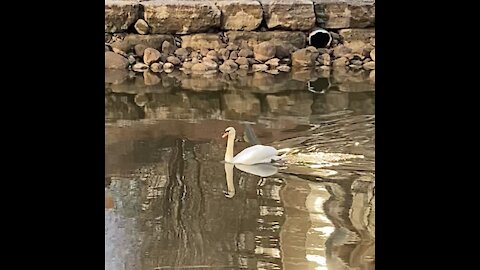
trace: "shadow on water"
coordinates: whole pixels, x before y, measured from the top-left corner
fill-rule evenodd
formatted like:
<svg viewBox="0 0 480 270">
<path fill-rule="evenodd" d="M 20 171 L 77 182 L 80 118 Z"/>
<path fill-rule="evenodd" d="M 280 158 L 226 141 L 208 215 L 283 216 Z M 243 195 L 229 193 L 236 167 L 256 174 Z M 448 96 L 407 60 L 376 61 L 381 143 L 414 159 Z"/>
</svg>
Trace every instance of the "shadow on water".
<svg viewBox="0 0 480 270">
<path fill-rule="evenodd" d="M 105 269 L 329 269 L 375 269 L 375 246 L 374 93 L 373 85 L 359 79 L 355 81 L 334 77 L 299 80 L 300 75 L 285 74 L 277 78 L 248 76 L 244 78 L 217 77 L 198 84 L 190 77 L 177 79 L 164 73 L 156 85 L 145 85 L 137 77 L 106 83 L 106 112 L 105 241 Z M 246 128 L 247 123 L 261 143 L 291 149 L 292 155 L 289 162 L 279 167 L 268 165 L 245 166 L 222 163 L 226 142 L 219 137 L 226 126 L 233 126 L 239 131 L 234 153 L 250 145 L 248 138 L 240 135 Z"/>
</svg>

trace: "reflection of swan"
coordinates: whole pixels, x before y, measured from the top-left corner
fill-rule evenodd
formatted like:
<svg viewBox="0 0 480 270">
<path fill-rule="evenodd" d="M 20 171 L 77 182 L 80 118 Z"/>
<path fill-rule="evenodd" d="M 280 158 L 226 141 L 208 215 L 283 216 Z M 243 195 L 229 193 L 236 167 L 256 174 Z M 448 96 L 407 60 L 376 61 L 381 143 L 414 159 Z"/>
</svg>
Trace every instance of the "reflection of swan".
<svg viewBox="0 0 480 270">
<path fill-rule="evenodd" d="M 274 148 L 270 146 L 259 145 L 255 145 L 247 148 L 243 150 L 234 157 L 233 156 L 233 149 L 236 132 L 233 127 L 228 127 L 222 137 L 223 138 L 228 136 L 226 153 L 225 154 L 225 162 L 235 164 L 241 164 L 248 165 L 266 163 L 271 163 L 272 161 L 279 160 L 278 151 Z"/>
<path fill-rule="evenodd" d="M 224 163 L 227 186 L 227 190 L 228 191 L 224 192 L 226 197 L 230 198 L 234 197 L 235 193 L 235 188 L 233 178 L 233 170 L 234 166 L 241 171 L 254 175 L 262 177 L 267 177 L 273 175 L 278 172 L 278 168 L 270 164 L 264 164 L 246 165 L 238 164 Z"/>
<path fill-rule="evenodd" d="M 225 170 L 227 185 L 227 191 L 225 192 L 225 196 L 228 198 L 232 198 L 235 194 L 235 189 L 233 179 L 233 164 L 225 163 Z"/>
<path fill-rule="evenodd" d="M 240 170 L 248 173 L 262 177 L 267 177 L 273 175 L 278 172 L 278 167 L 274 166 L 270 164 L 259 164 L 251 165 L 235 164 L 235 167 Z"/>
</svg>

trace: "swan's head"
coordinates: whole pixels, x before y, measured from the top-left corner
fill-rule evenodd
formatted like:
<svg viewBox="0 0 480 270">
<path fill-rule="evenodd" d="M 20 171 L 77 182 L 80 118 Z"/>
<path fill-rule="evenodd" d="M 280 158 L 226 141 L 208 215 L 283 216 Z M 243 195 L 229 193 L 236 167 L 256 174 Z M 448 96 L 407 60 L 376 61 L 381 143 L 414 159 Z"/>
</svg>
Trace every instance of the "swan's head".
<svg viewBox="0 0 480 270">
<path fill-rule="evenodd" d="M 228 136 L 235 136 L 235 132 L 236 132 L 234 128 L 232 127 L 228 127 L 225 131 L 222 136 L 222 138 L 224 138 Z"/>
</svg>

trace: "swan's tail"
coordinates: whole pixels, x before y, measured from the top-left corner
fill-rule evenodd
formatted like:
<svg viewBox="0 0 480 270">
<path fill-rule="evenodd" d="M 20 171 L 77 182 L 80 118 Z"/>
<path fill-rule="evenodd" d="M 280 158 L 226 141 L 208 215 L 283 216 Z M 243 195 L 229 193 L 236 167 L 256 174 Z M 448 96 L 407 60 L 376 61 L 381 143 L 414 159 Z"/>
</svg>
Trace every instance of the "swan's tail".
<svg viewBox="0 0 480 270">
<path fill-rule="evenodd" d="M 283 165 L 285 160 L 284 161 L 284 156 L 275 156 L 271 158 L 271 163 L 275 165 Z"/>
<path fill-rule="evenodd" d="M 287 154 L 291 152 L 293 150 L 290 148 L 285 148 L 281 149 L 278 149 L 277 152 L 277 156 L 276 156 L 272 158 L 272 163 L 276 164 L 277 165 L 284 165 L 286 161 L 286 158 Z"/>
</svg>

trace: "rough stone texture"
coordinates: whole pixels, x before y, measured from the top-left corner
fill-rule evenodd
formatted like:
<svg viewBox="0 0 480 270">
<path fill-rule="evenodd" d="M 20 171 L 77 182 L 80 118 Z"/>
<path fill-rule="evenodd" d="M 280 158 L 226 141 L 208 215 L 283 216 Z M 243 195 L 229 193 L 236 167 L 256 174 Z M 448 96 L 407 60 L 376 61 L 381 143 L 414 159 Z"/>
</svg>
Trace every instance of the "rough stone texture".
<svg viewBox="0 0 480 270">
<path fill-rule="evenodd" d="M 256 45 L 264 41 L 271 41 L 276 44 L 281 43 L 288 43 L 298 48 L 304 48 L 306 43 L 306 37 L 305 33 L 297 31 L 268 31 L 264 32 L 242 31 L 229 31 L 224 33 L 227 38 L 229 43 L 235 44 L 243 48 L 246 46 L 252 48 Z"/>
<path fill-rule="evenodd" d="M 144 50 L 144 54 L 143 59 L 145 64 L 149 65 L 154 62 L 158 60 L 159 59 L 161 54 L 160 53 L 158 50 L 152 48 L 148 48 Z"/>
<path fill-rule="evenodd" d="M 227 45 L 226 49 L 231 50 L 229 51 L 238 50 L 239 48 L 239 46 L 235 44 L 231 43 Z"/>
<path fill-rule="evenodd" d="M 144 7 L 144 18 L 151 28 L 151 33 L 174 33 L 179 34 L 196 33 L 206 31 L 212 28 L 218 28 L 220 24 L 221 11 L 215 6 L 213 2 L 204 1 L 162 0 L 157 0 L 153 1 L 141 2 Z"/>
<path fill-rule="evenodd" d="M 225 30 L 253 30 L 257 29 L 260 25 L 262 21 L 263 17 L 263 10 L 261 5 L 258 1 L 252 0 L 239 0 L 235 1 L 219 1 L 216 3 L 217 7 L 221 10 L 221 28 Z"/>
<path fill-rule="evenodd" d="M 295 66 L 313 66 L 315 65 L 315 61 L 317 58 L 319 54 L 315 47 L 308 47 L 297 51 L 292 54 L 292 65 Z"/>
<path fill-rule="evenodd" d="M 197 55 L 201 58 L 195 57 L 192 56 L 192 58 L 191 63 L 194 64 L 199 63 L 200 61 L 200 59 L 202 59 L 201 55 Z M 195 53 L 197 52 L 193 52 L 192 55 Z"/>
<path fill-rule="evenodd" d="M 179 48 L 177 49 L 176 49 L 174 53 L 179 59 L 183 61 L 187 58 L 189 53 L 187 49 L 183 48 Z"/>
<path fill-rule="evenodd" d="M 167 62 L 171 63 L 176 66 L 180 65 L 181 64 L 181 60 L 177 57 L 173 56 L 168 56 L 167 58 Z"/>
<path fill-rule="evenodd" d="M 314 3 L 317 22 L 320 26 L 324 28 L 331 29 L 348 28 L 350 24 L 350 15 L 351 13 L 346 2 L 342 0 L 334 1 L 314 0 L 315 4 Z"/>
<path fill-rule="evenodd" d="M 276 49 L 276 47 L 273 42 L 267 41 L 261 43 L 254 47 L 254 55 L 256 60 L 263 62 L 275 57 Z"/>
<path fill-rule="evenodd" d="M 137 63 L 132 66 L 132 70 L 138 72 L 143 72 L 149 69 L 149 66 L 147 64 L 143 63 Z"/>
<path fill-rule="evenodd" d="M 351 49 L 343 45 L 338 45 L 340 46 L 335 47 L 333 51 L 333 54 L 336 58 L 344 56 L 350 53 L 351 53 Z"/>
<path fill-rule="evenodd" d="M 209 51 L 208 51 L 205 57 L 206 57 L 215 61 L 218 61 L 218 53 L 216 51 L 212 50 L 211 50 Z"/>
<path fill-rule="evenodd" d="M 279 65 L 280 59 L 276 58 L 273 58 L 264 63 L 270 66 L 271 67 L 277 67 Z"/>
<path fill-rule="evenodd" d="M 253 51 L 249 49 L 241 49 L 238 54 L 238 57 L 252 57 L 253 55 Z"/>
<path fill-rule="evenodd" d="M 149 47 L 143 44 L 138 44 L 134 46 L 134 51 L 137 56 L 142 57 L 143 57 L 144 51 Z"/>
<path fill-rule="evenodd" d="M 205 57 L 202 61 L 202 64 L 206 66 L 208 70 L 216 70 L 218 68 L 218 64 L 213 60 L 206 58 Z"/>
<path fill-rule="evenodd" d="M 238 52 L 236 51 L 232 51 L 230 54 L 229 59 L 230 59 L 234 60 L 238 58 Z"/>
<path fill-rule="evenodd" d="M 112 48 L 117 48 L 126 52 L 132 49 L 135 45 L 139 44 L 143 44 L 144 46 L 149 47 L 156 49 L 160 49 L 164 41 L 174 42 L 173 35 L 154 34 L 144 35 L 134 34 L 130 34 L 125 36 L 123 40 L 119 40 L 111 43 Z"/>
<path fill-rule="evenodd" d="M 364 63 L 360 60 L 359 60 L 353 59 L 355 60 L 351 60 L 350 63 L 354 65 L 361 65 Z"/>
<path fill-rule="evenodd" d="M 128 29 L 131 25 L 137 21 L 139 13 L 139 6 L 137 1 L 123 1 L 105 0 L 105 32 L 115 33 L 116 32 L 122 32 Z"/>
<path fill-rule="evenodd" d="M 249 63 L 249 62 L 247 58 L 245 57 L 238 57 L 235 61 L 237 64 L 242 65 L 247 65 L 248 67 Z"/>
<path fill-rule="evenodd" d="M 168 73 L 172 72 L 174 68 L 174 65 L 171 63 L 165 63 L 163 66 L 163 70 Z"/>
<path fill-rule="evenodd" d="M 149 27 L 147 23 L 142 19 L 138 19 L 134 26 L 134 27 L 138 33 L 143 35 L 148 34 L 149 31 Z"/>
<path fill-rule="evenodd" d="M 223 64 L 219 66 L 219 70 L 224 73 L 229 73 L 233 72 L 238 69 L 238 67 L 237 62 L 236 64 L 234 60 L 229 60 L 231 59 L 227 60 L 223 63 Z"/>
<path fill-rule="evenodd" d="M 255 72 L 261 71 L 265 71 L 268 70 L 268 66 L 265 64 L 253 64 L 252 66 L 252 70 Z"/>
<path fill-rule="evenodd" d="M 264 71 L 270 74 L 276 75 L 279 74 L 279 71 L 275 69 L 272 69 Z"/>
<path fill-rule="evenodd" d="M 371 62 L 368 62 L 364 64 L 363 63 L 363 68 L 367 70 L 374 70 L 375 68 L 375 62 L 373 61 L 369 61 Z"/>
<path fill-rule="evenodd" d="M 374 82 L 375 82 L 375 70 L 372 70 L 369 75 L 369 79 Z"/>
<path fill-rule="evenodd" d="M 197 72 L 203 72 L 208 70 L 208 68 L 205 64 L 201 63 L 197 63 L 192 65 L 191 70 Z"/>
<path fill-rule="evenodd" d="M 277 43 L 276 41 L 276 57 L 281 58 L 289 58 L 291 54 L 292 53 L 298 49 L 298 48 L 287 42 L 278 41 Z"/>
<path fill-rule="evenodd" d="M 342 67 L 347 65 L 348 64 L 348 60 L 347 58 L 342 56 L 343 57 L 338 58 L 333 61 L 333 66 L 336 67 Z"/>
<path fill-rule="evenodd" d="M 345 47 L 350 48 L 352 54 L 358 54 L 363 55 L 366 48 L 366 44 L 363 41 L 359 40 L 352 40 L 354 41 L 346 42 L 345 43 Z"/>
<path fill-rule="evenodd" d="M 112 34 L 108 33 L 105 33 L 105 43 L 109 43 L 112 39 Z"/>
<path fill-rule="evenodd" d="M 351 9 L 350 27 L 355 28 L 360 28 L 371 27 L 375 26 L 375 0 L 363 0 L 362 3 L 356 4 L 349 5 L 350 11 Z"/>
<path fill-rule="evenodd" d="M 125 52 L 117 48 L 112 48 L 112 51 L 127 58 L 128 56 Z"/>
<path fill-rule="evenodd" d="M 182 65 L 182 69 L 186 69 L 188 70 L 192 68 L 193 64 L 192 62 L 184 62 Z"/>
<path fill-rule="evenodd" d="M 291 68 L 289 66 L 285 65 L 281 65 L 277 67 L 277 71 L 278 70 L 282 72 L 289 72 Z"/>
<path fill-rule="evenodd" d="M 311 0 L 260 0 L 264 10 L 264 16 L 269 29 L 282 29 L 306 31 L 313 28 L 316 21 L 313 3 Z"/>
<path fill-rule="evenodd" d="M 136 63 L 136 59 L 133 55 L 129 55 L 127 59 L 128 59 L 129 64 L 132 65 Z"/>
<path fill-rule="evenodd" d="M 190 47 L 195 50 L 206 49 L 217 49 L 222 47 L 223 42 L 218 34 L 199 33 L 201 34 L 186 35 L 181 37 L 182 41 L 182 48 L 185 48 Z"/>
<path fill-rule="evenodd" d="M 367 43 L 364 49 L 364 53 L 363 56 L 368 57 L 369 57 L 372 50 L 374 50 L 375 46 L 374 48 L 370 43 Z"/>
<path fill-rule="evenodd" d="M 204 57 L 206 57 L 209 51 L 210 50 L 206 48 L 202 48 L 201 50 L 200 48 L 200 55 Z"/>
<path fill-rule="evenodd" d="M 374 40 L 375 36 L 375 29 L 373 28 L 370 28 L 366 29 L 343 29 L 339 31 L 340 36 L 342 37 L 345 42 L 350 42 L 354 40 L 359 40 L 368 43 L 370 42 L 373 37 Z"/>
<path fill-rule="evenodd" d="M 371 27 L 375 25 L 375 0 L 313 0 L 317 23 L 320 26 L 327 29 L 356 28 L 360 28 Z"/>
<path fill-rule="evenodd" d="M 375 49 L 374 49 L 370 52 L 370 56 L 373 61 L 375 61 Z"/>
<path fill-rule="evenodd" d="M 120 55 L 110 51 L 106 52 L 105 53 L 105 69 L 125 69 L 127 68 L 129 63 L 127 58 L 124 57 Z"/>
<path fill-rule="evenodd" d="M 150 67 L 151 71 L 154 72 L 158 73 L 162 72 L 163 68 L 163 63 L 152 63 L 152 65 Z"/>
<path fill-rule="evenodd" d="M 223 60 L 227 60 L 229 58 L 230 52 L 228 49 L 224 48 L 220 48 L 218 51 L 218 57 Z M 252 54 L 253 56 L 253 51 Z"/>
<path fill-rule="evenodd" d="M 174 43 L 167 41 L 165 41 L 162 43 L 161 52 L 167 55 L 170 55 L 174 53 L 176 49 L 176 47 L 172 44 Z"/>
<path fill-rule="evenodd" d="M 323 53 L 325 54 L 320 55 L 319 59 L 321 64 L 325 66 L 330 66 L 331 62 L 331 58 L 329 54 L 327 53 Z"/>
</svg>

